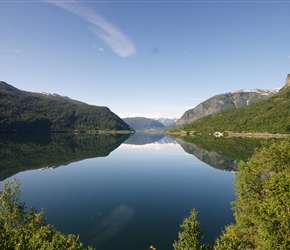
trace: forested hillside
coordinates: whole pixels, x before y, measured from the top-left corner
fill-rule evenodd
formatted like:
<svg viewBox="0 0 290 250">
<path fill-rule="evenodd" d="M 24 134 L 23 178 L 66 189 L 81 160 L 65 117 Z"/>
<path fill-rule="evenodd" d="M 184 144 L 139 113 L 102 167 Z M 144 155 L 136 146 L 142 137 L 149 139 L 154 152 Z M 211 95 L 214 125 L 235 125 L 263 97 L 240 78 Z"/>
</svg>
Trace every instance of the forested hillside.
<svg viewBox="0 0 290 250">
<path fill-rule="evenodd" d="M 55 96 L 22 91 L 4 82 L 0 82 L 0 131 L 8 133 L 13 132 L 35 132 L 54 131 L 58 132 L 77 131 L 89 131 L 93 132 L 102 131 L 134 131 L 124 121 L 112 112 L 107 107 L 95 106 L 90 105 L 64 97 L 56 95 Z"/>
<path fill-rule="evenodd" d="M 226 111 L 232 109 L 237 108 L 241 108 L 260 101 L 267 99 L 277 93 L 279 89 L 266 90 L 257 89 L 253 90 L 241 90 L 217 95 L 212 97 L 201 103 L 194 108 L 186 111 L 182 116 L 174 125 L 183 125 L 188 124 L 208 115 L 214 114 Z"/>
<path fill-rule="evenodd" d="M 222 113 L 207 116 L 185 126 L 181 128 L 181 130 L 188 131 L 203 132 L 207 133 L 216 131 L 249 132 L 277 133 L 288 134 L 290 133 L 290 88 L 286 86 L 275 95 L 266 100 L 261 101 L 242 108 L 232 109 Z"/>
</svg>

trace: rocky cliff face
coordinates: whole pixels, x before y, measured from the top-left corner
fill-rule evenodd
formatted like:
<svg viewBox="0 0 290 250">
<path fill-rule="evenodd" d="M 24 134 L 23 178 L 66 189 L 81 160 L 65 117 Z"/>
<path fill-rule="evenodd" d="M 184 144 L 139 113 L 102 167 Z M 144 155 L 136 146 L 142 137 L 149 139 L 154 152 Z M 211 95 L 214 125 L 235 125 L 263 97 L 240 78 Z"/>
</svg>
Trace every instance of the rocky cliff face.
<svg viewBox="0 0 290 250">
<path fill-rule="evenodd" d="M 233 92 L 217 95 L 201 103 L 194 108 L 189 110 L 185 112 L 181 118 L 174 124 L 179 125 L 184 125 L 195 121 L 205 116 L 225 111 L 234 108 L 238 108 L 243 107 L 248 105 L 268 98 L 272 96 L 277 93 L 280 89 L 266 90 L 257 89 L 253 90 L 241 90 Z M 290 85 L 290 75 L 288 75 L 289 81 Z"/>
</svg>

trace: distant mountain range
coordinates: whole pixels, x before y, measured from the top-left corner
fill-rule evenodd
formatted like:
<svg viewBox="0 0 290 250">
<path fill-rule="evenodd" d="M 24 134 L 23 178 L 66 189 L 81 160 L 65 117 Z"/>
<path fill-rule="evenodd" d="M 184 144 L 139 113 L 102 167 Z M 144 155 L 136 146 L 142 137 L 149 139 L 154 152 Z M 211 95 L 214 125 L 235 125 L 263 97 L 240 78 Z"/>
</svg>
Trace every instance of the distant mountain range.
<svg viewBox="0 0 290 250">
<path fill-rule="evenodd" d="M 130 133 L 135 131 L 119 117 L 115 113 L 111 112 L 109 108 L 105 107 L 89 105 L 85 103 L 52 93 L 38 93 L 23 91 L 16 88 L 2 81 L 0 83 L 0 131 L 5 133 L 20 132 L 73 132 L 86 132 L 93 133 L 116 132 L 121 133 L 128 132 Z"/>
<path fill-rule="evenodd" d="M 123 120 L 135 130 L 137 131 L 152 130 L 161 129 L 165 127 L 162 123 L 154 119 L 142 117 L 130 117 L 128 118 L 123 118 Z"/>
<path fill-rule="evenodd" d="M 174 123 L 179 119 L 177 118 L 158 118 L 154 119 L 156 120 L 163 124 L 165 127 L 170 125 Z"/>
<path fill-rule="evenodd" d="M 257 89 L 253 90 L 240 90 L 232 92 L 216 95 L 210 98 L 191 109 L 186 111 L 181 118 L 176 121 L 175 125 L 183 125 L 188 124 L 208 115 L 214 114 L 226 111 L 235 108 L 241 108 L 268 98 L 276 94 L 280 90 L 278 89 L 266 90 Z"/>
</svg>

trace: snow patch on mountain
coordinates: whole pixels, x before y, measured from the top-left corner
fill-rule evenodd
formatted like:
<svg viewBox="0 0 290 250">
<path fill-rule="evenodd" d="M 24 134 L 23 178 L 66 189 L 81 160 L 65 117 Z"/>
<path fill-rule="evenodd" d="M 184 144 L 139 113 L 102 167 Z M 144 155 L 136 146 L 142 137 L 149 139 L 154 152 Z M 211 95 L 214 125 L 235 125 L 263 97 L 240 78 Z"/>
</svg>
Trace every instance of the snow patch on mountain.
<svg viewBox="0 0 290 250">
<path fill-rule="evenodd" d="M 47 96 L 60 97 L 58 98 L 70 99 L 70 98 L 66 96 L 62 96 L 58 94 L 50 92 L 42 92 L 40 93 Z"/>
<path fill-rule="evenodd" d="M 275 89 L 266 90 L 258 89 L 254 89 L 250 90 L 248 89 L 236 90 L 238 91 L 228 92 L 231 93 L 242 93 L 240 92 L 245 93 L 255 93 L 263 95 L 270 95 L 275 94 L 282 88 L 273 88 Z"/>
<path fill-rule="evenodd" d="M 155 118 L 155 120 L 159 121 L 161 123 L 165 126 L 168 126 L 174 123 L 179 119 L 177 118 Z"/>
</svg>

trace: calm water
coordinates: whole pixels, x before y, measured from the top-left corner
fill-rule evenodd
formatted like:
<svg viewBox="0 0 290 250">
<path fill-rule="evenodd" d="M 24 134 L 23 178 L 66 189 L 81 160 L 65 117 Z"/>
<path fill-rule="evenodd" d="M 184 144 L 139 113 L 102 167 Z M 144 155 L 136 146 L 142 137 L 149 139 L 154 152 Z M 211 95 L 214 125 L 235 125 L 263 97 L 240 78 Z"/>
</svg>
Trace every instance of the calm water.
<svg viewBox="0 0 290 250">
<path fill-rule="evenodd" d="M 199 218 L 207 241 L 212 243 L 225 225 L 234 221 L 229 203 L 235 199 L 233 190 L 234 174 L 211 167 L 190 154 L 186 153 L 180 145 L 172 139 L 161 136 L 155 138 L 155 142 L 135 142 L 130 139 L 111 151 L 108 156 L 85 159 L 52 169 L 40 170 L 28 170 L 15 174 L 21 182 L 22 199 L 28 207 L 34 205 L 39 211 L 43 206 L 46 210 L 47 222 L 52 224 L 59 230 L 66 233 L 80 234 L 82 242 L 94 246 L 99 250 L 124 249 L 149 249 L 149 245 L 153 245 L 159 250 L 172 249 L 172 243 L 176 240 L 182 219 L 187 216 L 192 208 L 196 208 L 199 212 Z"/>
</svg>

